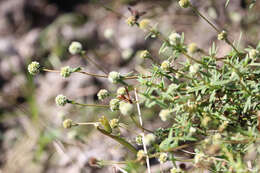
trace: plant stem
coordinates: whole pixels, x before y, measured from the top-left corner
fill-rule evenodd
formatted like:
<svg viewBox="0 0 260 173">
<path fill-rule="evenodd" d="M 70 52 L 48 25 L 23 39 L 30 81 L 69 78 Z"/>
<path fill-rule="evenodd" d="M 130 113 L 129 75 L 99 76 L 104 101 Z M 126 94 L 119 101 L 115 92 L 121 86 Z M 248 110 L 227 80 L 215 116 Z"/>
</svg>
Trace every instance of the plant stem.
<svg viewBox="0 0 260 173">
<path fill-rule="evenodd" d="M 214 29 L 218 34 L 222 31 L 219 29 L 209 20 L 202 14 L 192 5 L 191 4 L 191 9 L 199 16 L 203 19 L 213 28 L 214 28 Z M 240 54 L 239 52 L 233 44 L 232 44 L 228 38 L 227 39 L 226 37 L 225 42 L 229 45 L 239 54 Z"/>
<path fill-rule="evenodd" d="M 132 145 L 128 142 L 122 138 L 121 137 L 110 134 L 106 131 L 98 127 L 97 126 L 97 130 L 103 134 L 113 139 L 127 148 L 134 154 L 136 155 L 137 153 L 137 149 Z"/>
<path fill-rule="evenodd" d="M 68 103 L 81 106 L 85 106 L 98 107 L 105 107 L 105 108 L 109 107 L 109 105 L 105 105 L 93 104 L 85 104 L 76 102 L 72 100 L 69 100 Z"/>
</svg>

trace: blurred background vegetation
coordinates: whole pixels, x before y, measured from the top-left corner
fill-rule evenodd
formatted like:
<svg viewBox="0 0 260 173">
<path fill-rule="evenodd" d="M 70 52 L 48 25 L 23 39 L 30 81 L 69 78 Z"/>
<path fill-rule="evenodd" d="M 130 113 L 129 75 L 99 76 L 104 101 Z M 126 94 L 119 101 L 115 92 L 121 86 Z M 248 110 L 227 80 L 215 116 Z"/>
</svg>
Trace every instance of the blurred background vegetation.
<svg viewBox="0 0 260 173">
<path fill-rule="evenodd" d="M 70 118 L 77 121 L 94 121 L 104 114 L 110 117 L 118 117 L 116 113 L 107 112 L 103 109 L 84 108 L 69 106 L 60 108 L 55 105 L 54 98 L 60 93 L 78 101 L 91 103 L 97 101 L 96 93 L 103 87 L 111 91 L 117 90 L 112 86 L 108 85 L 106 80 L 75 74 L 67 79 L 61 78 L 59 74 L 49 73 L 43 73 L 34 78 L 29 75 L 26 69 L 29 61 L 36 60 L 48 68 L 55 69 L 68 65 L 72 67 L 82 66 L 87 72 L 102 73 L 85 59 L 69 55 L 67 48 L 70 42 L 76 40 L 82 42 L 87 54 L 109 71 L 118 70 L 123 73 L 134 71 L 141 72 L 145 71 L 145 67 L 150 66 L 152 62 L 142 62 L 137 56 L 139 50 L 146 49 L 150 50 L 158 62 L 164 59 L 163 55 L 158 56 L 158 50 L 160 46 L 160 41 L 151 39 L 145 40 L 145 34 L 137 28 L 130 28 L 125 21 L 127 16 L 131 15 L 127 8 L 130 7 L 147 13 L 141 18 L 150 18 L 166 36 L 172 31 L 185 32 L 185 38 L 187 43 L 195 42 L 206 51 L 211 46 L 212 42 L 216 41 L 219 56 L 224 55 L 230 48 L 217 41 L 216 34 L 205 22 L 188 9 L 184 10 L 178 8 L 176 0 L 73 0 L 0 0 L 0 7 L 0 140 L 0 172 L 18 173 L 25 172 L 60 172 L 64 173 L 91 172 L 112 172 L 113 168 L 93 168 L 89 163 L 90 158 L 119 161 L 128 157 L 128 152 L 118 144 L 94 131 L 92 127 L 82 127 L 69 130 L 64 130 L 61 126 L 63 118 Z M 194 0 L 193 3 L 207 16 L 219 26 L 228 30 L 231 34 L 232 40 L 240 41 L 240 47 L 249 45 L 254 46 L 259 42 L 260 10 L 260 5 L 258 1 L 253 8 L 249 10 L 250 0 L 230 0 L 229 5 L 225 8 L 226 0 Z M 145 126 L 150 129 L 168 126 L 160 121 L 158 117 L 158 110 L 144 110 Z M 125 168 L 131 172 L 142 172 L 143 168 L 130 163 Z M 133 142 L 135 135 L 122 130 L 129 141 Z M 158 168 L 158 164 L 152 161 L 154 170 Z"/>
</svg>

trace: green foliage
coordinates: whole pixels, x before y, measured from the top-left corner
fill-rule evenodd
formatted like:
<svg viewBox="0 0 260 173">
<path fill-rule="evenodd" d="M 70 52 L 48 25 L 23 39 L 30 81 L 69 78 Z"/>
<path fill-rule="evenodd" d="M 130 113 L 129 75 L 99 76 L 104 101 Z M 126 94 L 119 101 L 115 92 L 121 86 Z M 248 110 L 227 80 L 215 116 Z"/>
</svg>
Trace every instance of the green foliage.
<svg viewBox="0 0 260 173">
<path fill-rule="evenodd" d="M 189 54 L 188 47 L 185 41 L 184 33 L 180 34 L 173 32 L 166 38 L 155 26 L 149 26 L 146 37 L 157 38 L 162 42 L 158 52 L 159 55 L 163 55 L 166 59 L 160 64 L 154 62 L 152 66 L 148 69 L 151 75 L 147 76 L 140 74 L 135 74 L 121 75 L 119 72 L 113 71 L 105 75 L 100 75 L 83 72 L 81 68 L 77 68 L 73 72 L 99 77 L 107 78 L 113 85 L 125 85 L 125 91 L 120 93 L 118 97 L 110 98 L 110 110 L 116 112 L 119 108 L 123 115 L 130 117 L 134 125 L 141 130 L 141 134 L 145 132 L 149 133 L 142 138 L 144 150 L 149 146 L 148 150 L 145 157 L 158 157 L 165 152 L 171 157 L 166 157 L 175 164 L 175 160 L 185 161 L 175 157 L 175 151 L 179 151 L 183 152 L 182 148 L 193 147 L 194 152 L 188 152 L 194 159 L 190 159 L 195 167 L 207 168 L 213 172 L 259 172 L 260 168 L 258 163 L 260 158 L 252 157 L 246 161 L 250 161 L 251 167 L 244 160 L 248 154 L 249 150 L 249 146 L 255 145 L 260 139 L 259 132 L 260 88 L 260 72 L 259 63 L 260 41 L 256 48 L 251 47 L 240 50 L 231 43 L 228 32 L 219 29 L 198 11 L 189 1 L 185 1 L 191 9 L 206 21 L 211 27 L 217 31 L 217 35 L 222 42 L 230 46 L 233 49 L 223 57 L 218 57 L 218 49 L 215 43 L 213 42 L 208 52 L 202 49 L 198 49 L 199 52 L 192 55 Z M 137 154 L 137 149 L 130 143 L 126 141 L 120 133 L 119 127 L 126 127 L 123 123 L 119 123 L 118 127 L 111 128 L 109 121 L 104 115 L 99 122 L 93 123 L 76 123 L 72 126 L 87 125 L 94 125 L 98 131 L 122 144 L 134 154 Z M 142 116 L 139 110 L 140 103 L 139 99 L 142 100 L 141 109 L 168 110 L 167 116 L 161 116 L 163 121 L 167 121 L 168 127 L 156 129 L 153 131 L 143 128 Z M 132 162 L 127 161 L 127 166 L 126 170 L 133 173 L 138 167 L 136 163 L 143 163 L 144 158 L 138 158 Z M 109 107 L 108 105 L 88 104 L 82 104 L 63 98 L 62 103 L 69 103 L 84 106 Z M 139 27 L 138 20 L 133 16 L 129 16 L 131 27 L 135 26 Z M 135 121 L 134 114 L 139 115 L 139 122 Z M 137 82 L 133 84 L 127 81 L 134 78 Z M 133 105 L 137 105 L 138 111 L 134 110 Z M 230 1 L 226 0 L 226 7 Z M 256 154 L 260 154 L 259 148 Z M 146 165 L 150 166 L 148 160 Z M 150 61 L 150 57 L 145 60 Z"/>
</svg>

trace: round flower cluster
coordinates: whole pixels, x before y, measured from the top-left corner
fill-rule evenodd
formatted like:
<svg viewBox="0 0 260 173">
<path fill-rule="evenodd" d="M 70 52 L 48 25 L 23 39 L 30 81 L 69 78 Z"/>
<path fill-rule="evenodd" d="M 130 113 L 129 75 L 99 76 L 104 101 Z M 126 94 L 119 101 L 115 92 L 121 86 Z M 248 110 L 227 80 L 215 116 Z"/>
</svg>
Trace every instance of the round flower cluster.
<svg viewBox="0 0 260 173">
<path fill-rule="evenodd" d="M 119 125 L 119 119 L 113 119 L 109 121 L 109 123 L 112 129 L 113 128 L 117 128 Z"/>
<path fill-rule="evenodd" d="M 162 121 L 166 121 L 170 118 L 172 111 L 169 109 L 164 109 L 160 111 L 159 115 Z"/>
<path fill-rule="evenodd" d="M 190 0 L 180 0 L 179 3 L 179 5 L 183 8 L 188 8 L 190 5 Z"/>
<path fill-rule="evenodd" d="M 65 78 L 69 77 L 72 72 L 72 68 L 68 66 L 61 68 L 60 75 Z"/>
<path fill-rule="evenodd" d="M 120 112 L 124 115 L 126 116 L 127 115 L 131 115 L 133 113 L 134 109 L 134 108 L 133 104 L 127 102 L 121 101 L 119 107 Z"/>
<path fill-rule="evenodd" d="M 135 140 L 138 145 L 142 145 L 142 135 L 137 135 L 139 136 L 136 136 Z"/>
<path fill-rule="evenodd" d="M 136 23 L 136 18 L 133 16 L 131 16 L 127 18 L 126 23 L 130 26 L 134 26 Z"/>
<path fill-rule="evenodd" d="M 102 89 L 98 92 L 97 96 L 99 100 L 103 100 L 110 95 L 108 91 L 106 89 Z"/>
<path fill-rule="evenodd" d="M 114 84 L 118 83 L 118 82 L 121 78 L 122 77 L 119 72 L 113 71 L 109 73 L 108 78 L 109 81 Z"/>
<path fill-rule="evenodd" d="M 121 96 L 119 95 L 125 95 L 126 93 L 126 88 L 124 87 L 119 87 L 117 90 L 117 95 Z"/>
<path fill-rule="evenodd" d="M 198 48 L 196 43 L 191 43 L 190 45 L 189 43 L 187 50 L 189 54 L 193 54 L 198 51 Z"/>
<path fill-rule="evenodd" d="M 150 20 L 146 19 L 144 19 L 140 21 L 139 24 L 140 29 L 145 30 L 149 29 Z"/>
<path fill-rule="evenodd" d="M 73 55 L 80 54 L 82 52 L 82 48 L 83 48 L 81 43 L 76 41 L 73 41 L 70 45 L 68 51 L 69 49 L 69 52 Z"/>
<path fill-rule="evenodd" d="M 148 146 L 152 144 L 156 139 L 156 136 L 154 134 L 150 133 L 146 135 L 145 134 L 144 141 L 145 145 Z"/>
<path fill-rule="evenodd" d="M 161 69 L 165 71 L 169 71 L 171 67 L 170 62 L 167 60 L 166 60 L 162 62 L 161 65 Z"/>
<path fill-rule="evenodd" d="M 196 74 L 199 70 L 200 69 L 200 65 L 198 64 L 194 64 L 190 66 L 189 70 L 192 75 Z"/>
<path fill-rule="evenodd" d="M 55 99 L 56 104 L 59 106 L 65 106 L 66 104 L 67 102 L 68 104 L 68 98 L 67 100 L 66 96 L 59 94 L 61 95 L 58 95 Z"/>
<path fill-rule="evenodd" d="M 28 66 L 28 71 L 31 75 L 35 75 L 40 72 L 40 64 L 36 61 L 31 62 Z"/>
<path fill-rule="evenodd" d="M 144 151 L 145 150 L 139 150 L 137 153 L 137 159 L 140 160 L 146 156 L 146 155 Z"/>
<path fill-rule="evenodd" d="M 120 100 L 118 99 L 112 99 L 110 102 L 110 110 L 113 111 L 119 110 L 119 106 Z"/>
<path fill-rule="evenodd" d="M 171 169 L 170 172 L 171 173 L 183 173 L 183 171 L 179 168 L 175 168 L 175 167 Z"/>
<path fill-rule="evenodd" d="M 249 54 L 249 58 L 254 59 L 258 56 L 259 52 L 258 50 L 254 49 L 250 49 Z"/>
<path fill-rule="evenodd" d="M 168 38 L 169 38 L 169 41 L 171 45 L 175 45 L 180 44 L 181 39 L 181 35 L 175 32 L 173 34 L 172 32 Z"/>
<path fill-rule="evenodd" d="M 167 153 L 160 153 L 160 155 L 158 159 L 161 164 L 165 163 L 167 161 L 168 157 Z"/>
<path fill-rule="evenodd" d="M 71 128 L 74 124 L 72 120 L 71 119 L 67 119 L 63 121 L 63 127 L 66 128 Z"/>
<path fill-rule="evenodd" d="M 144 50 L 140 52 L 140 57 L 143 59 L 147 58 L 151 58 L 151 55 L 149 51 L 148 50 Z"/>
<path fill-rule="evenodd" d="M 218 40 L 225 40 L 227 37 L 227 32 L 226 31 L 222 31 L 219 35 L 218 33 Z"/>
</svg>

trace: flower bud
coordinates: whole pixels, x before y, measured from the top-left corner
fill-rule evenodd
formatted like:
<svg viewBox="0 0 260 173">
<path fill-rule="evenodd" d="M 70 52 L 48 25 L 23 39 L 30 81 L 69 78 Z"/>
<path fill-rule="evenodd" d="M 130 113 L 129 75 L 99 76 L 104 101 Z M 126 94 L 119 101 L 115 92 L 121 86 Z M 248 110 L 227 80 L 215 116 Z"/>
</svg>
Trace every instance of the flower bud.
<svg viewBox="0 0 260 173">
<path fill-rule="evenodd" d="M 121 96 L 119 95 L 125 95 L 126 93 L 126 91 L 125 87 L 119 87 L 117 90 L 117 95 Z"/>
<path fill-rule="evenodd" d="M 119 104 L 120 100 L 118 99 L 112 99 L 110 102 L 110 110 L 113 111 L 119 110 Z"/>
<path fill-rule="evenodd" d="M 71 119 L 67 119 L 63 121 L 63 127 L 66 128 L 71 128 L 74 124 L 72 120 Z"/>
<path fill-rule="evenodd" d="M 227 37 L 227 32 L 223 30 L 219 35 L 218 33 L 218 40 L 225 40 Z"/>
<path fill-rule="evenodd" d="M 139 24 L 140 29 L 145 30 L 149 29 L 150 20 L 146 19 L 144 19 L 140 21 Z"/>
<path fill-rule="evenodd" d="M 126 23 L 130 26 L 134 26 L 136 23 L 136 18 L 133 16 L 131 16 L 127 18 Z"/>
<path fill-rule="evenodd" d="M 31 62 L 28 66 L 28 71 L 31 75 L 35 75 L 40 72 L 40 64 L 36 61 Z"/>
<path fill-rule="evenodd" d="M 110 95 L 108 91 L 106 89 L 102 89 L 98 92 L 97 96 L 99 100 L 103 100 Z"/>
<path fill-rule="evenodd" d="M 72 68 L 68 66 L 61 68 L 60 75 L 65 78 L 69 77 L 72 72 Z"/>
<path fill-rule="evenodd" d="M 116 83 L 121 79 L 121 76 L 119 72 L 113 71 L 109 73 L 108 79 L 111 83 L 115 84 Z"/>
<path fill-rule="evenodd" d="M 112 129 L 117 128 L 119 125 L 119 119 L 113 119 L 109 121 L 109 123 Z"/>
<path fill-rule="evenodd" d="M 62 95 L 58 95 L 55 99 L 56 104 L 59 106 L 65 106 L 66 104 L 67 102 L 68 104 L 68 98 L 67 100 L 66 96 Z"/>
<path fill-rule="evenodd" d="M 171 67 L 170 62 L 167 60 L 166 60 L 162 62 L 161 65 L 161 69 L 165 71 L 169 71 Z"/>
<path fill-rule="evenodd" d="M 121 101 L 119 107 L 120 112 L 124 115 L 127 116 L 127 115 L 131 115 L 133 113 L 134 109 L 134 108 L 133 104 L 127 102 Z"/>
<path fill-rule="evenodd" d="M 140 58 L 144 59 L 147 58 L 151 58 L 151 55 L 149 51 L 148 50 L 144 50 L 140 52 Z"/>
<path fill-rule="evenodd" d="M 160 111 L 159 115 L 162 121 L 166 121 L 170 118 L 172 111 L 168 109 L 164 109 Z"/>
<path fill-rule="evenodd" d="M 161 164 L 165 163 L 167 161 L 168 157 L 167 153 L 160 153 L 160 155 L 158 159 Z"/>
<path fill-rule="evenodd" d="M 171 45 L 181 44 L 180 43 L 181 39 L 181 35 L 179 35 L 179 34 L 175 32 L 176 33 L 171 33 L 169 37 L 169 41 Z"/>
<path fill-rule="evenodd" d="M 145 145 L 148 146 L 152 144 L 156 139 L 156 136 L 154 134 L 150 133 L 146 135 L 145 134 L 144 141 Z"/>
<path fill-rule="evenodd" d="M 189 43 L 187 50 L 189 54 L 193 54 L 198 51 L 198 47 L 197 47 L 196 43 L 191 43 L 190 45 Z"/>
<path fill-rule="evenodd" d="M 182 8 L 186 8 L 190 6 L 190 0 L 180 0 L 179 3 L 179 4 Z"/>
<path fill-rule="evenodd" d="M 69 48 L 69 52 L 73 55 L 80 54 L 82 52 L 82 48 L 83 48 L 81 43 L 76 41 L 74 41 L 70 44 Z"/>
</svg>

